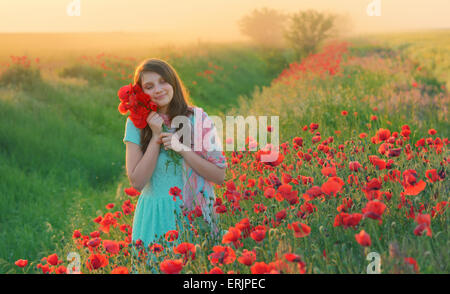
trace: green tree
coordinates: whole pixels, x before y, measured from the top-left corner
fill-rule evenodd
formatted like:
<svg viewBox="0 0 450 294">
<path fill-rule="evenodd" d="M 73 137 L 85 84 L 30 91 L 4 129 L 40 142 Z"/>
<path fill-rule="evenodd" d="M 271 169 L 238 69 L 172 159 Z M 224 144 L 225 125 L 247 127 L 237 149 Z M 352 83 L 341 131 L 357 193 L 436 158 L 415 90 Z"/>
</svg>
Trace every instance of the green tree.
<svg viewBox="0 0 450 294">
<path fill-rule="evenodd" d="M 287 15 L 274 9 L 264 7 L 260 10 L 256 9 L 250 14 L 246 15 L 240 19 L 238 23 L 240 28 L 241 33 L 249 37 L 257 44 L 263 47 L 277 47 L 275 48 L 283 47 L 285 42 L 284 36 L 285 30 L 285 24 L 287 19 Z"/>
<path fill-rule="evenodd" d="M 295 50 L 297 59 L 300 59 L 312 53 L 317 52 L 322 42 L 329 38 L 337 36 L 339 32 L 337 28 L 338 15 L 330 13 L 320 12 L 313 10 L 308 10 L 304 11 L 300 11 L 291 15 L 289 19 L 290 23 L 286 32 L 285 37 L 291 47 Z"/>
</svg>

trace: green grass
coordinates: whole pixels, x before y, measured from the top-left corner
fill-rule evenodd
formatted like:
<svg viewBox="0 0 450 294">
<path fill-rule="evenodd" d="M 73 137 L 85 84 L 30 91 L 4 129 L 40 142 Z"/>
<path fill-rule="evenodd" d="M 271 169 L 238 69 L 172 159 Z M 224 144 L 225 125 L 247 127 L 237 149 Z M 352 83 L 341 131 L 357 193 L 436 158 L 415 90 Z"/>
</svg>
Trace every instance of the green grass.
<svg viewBox="0 0 450 294">
<path fill-rule="evenodd" d="M 403 33 L 389 33 L 381 34 L 379 33 L 352 39 L 356 42 L 362 42 L 367 44 L 367 46 L 375 46 L 387 51 L 399 51 L 403 53 L 403 56 L 412 60 L 416 66 L 421 66 L 424 71 L 429 71 L 429 75 L 437 79 L 445 84 L 447 88 L 450 88 L 450 61 L 448 57 L 450 54 L 450 30 L 436 30 L 426 31 L 422 31 Z"/>
<path fill-rule="evenodd" d="M 99 70 L 98 64 L 87 64 L 93 68 L 80 70 L 69 78 L 58 74 L 66 68 L 73 68 L 74 56 L 54 71 L 43 66 L 43 81 L 30 88 L 0 87 L 0 193 L 2 201 L 0 213 L 1 236 L 0 253 L 0 272 L 20 272 L 13 264 L 19 257 L 35 261 L 62 248 L 70 250 L 72 230 L 82 228 L 84 234 L 97 228 L 91 220 L 106 211 L 104 207 L 108 202 L 124 201 L 123 188 L 128 185 L 125 173 L 125 149 L 122 142 L 125 118 L 117 110 L 117 89 L 131 79 L 118 80 L 121 68 L 127 74 L 132 72 L 136 62 L 105 58 L 105 64 L 116 66 L 114 72 L 104 71 L 108 75 L 95 83 L 90 82 L 90 72 Z M 402 49 L 362 42 L 352 49 L 351 54 L 361 59 L 343 66 L 343 75 L 322 80 L 298 81 L 293 88 L 269 83 L 280 73 L 266 62 L 271 59 L 256 53 L 255 48 L 240 46 L 204 46 L 181 51 L 175 49 L 168 52 L 167 59 L 178 72 L 188 88 L 196 105 L 203 107 L 209 114 L 280 115 L 281 143 L 299 135 L 310 141 L 311 133 L 301 131 L 302 126 L 313 122 L 319 123 L 322 140 L 333 135 L 337 140 L 355 138 L 362 132 L 373 133 L 380 127 L 398 131 L 403 124 L 409 124 L 412 130 L 411 143 L 424 136 L 429 128 L 437 129 L 439 137 L 448 137 L 450 127 L 445 110 L 448 105 L 448 93 L 439 87 L 444 81 L 439 78 L 439 69 L 434 68 L 420 73 L 414 71 L 416 63 Z M 313 239 L 293 241 L 306 258 L 307 265 L 314 265 L 310 272 L 361 272 L 360 263 L 367 264 L 359 246 L 344 244 L 355 232 L 334 230 L 330 225 L 335 215 L 339 199 L 332 199 L 320 214 L 311 218 L 313 232 L 322 232 L 325 226 L 332 235 L 328 240 L 317 234 Z M 414 225 L 403 220 L 395 226 L 389 221 L 383 222 L 383 231 L 389 236 L 381 242 L 374 241 L 374 246 L 386 259 L 388 241 L 397 239 L 402 249 L 411 256 L 416 256 L 423 272 L 448 272 L 448 267 L 438 259 L 448 260 L 446 253 L 438 250 L 448 248 L 448 238 L 445 234 L 449 218 L 441 218 L 433 223 L 433 232 L 439 237 L 435 240 L 421 239 L 417 242 L 413 236 L 404 236 L 398 233 L 413 230 Z M 403 161 L 404 167 L 417 168 L 422 178 L 428 166 Z M 196 74 L 210 68 L 217 72 L 209 79 Z M 327 263 L 318 257 L 325 246 L 332 262 Z M 319 170 L 305 169 L 300 174 L 319 178 Z M 369 154 L 377 154 L 376 148 L 366 139 Z M 422 85 L 417 90 L 410 87 L 414 79 Z M 440 190 L 446 195 L 449 184 L 441 183 Z M 420 254 L 421 250 L 431 252 L 432 260 Z M 373 236 L 377 236 L 375 228 L 368 226 L 367 231 Z M 370 122 L 370 115 L 378 115 L 378 121 Z M 340 115 L 342 109 L 350 112 L 346 118 Z M 363 162 L 363 154 L 354 156 Z M 438 164 L 435 157 L 430 166 Z M 214 64 L 224 69 L 215 70 Z M 275 253 L 266 249 L 266 255 Z M 355 119 L 353 111 L 359 112 Z M 377 172 L 370 170 L 372 177 Z"/>
<path fill-rule="evenodd" d="M 110 202 L 116 193 L 118 182 L 126 178 L 124 146 L 122 142 L 125 118 L 117 110 L 118 102 L 117 91 L 122 85 L 130 83 L 131 79 L 113 79 L 119 75 L 102 69 L 96 64 L 78 61 L 72 56 L 57 68 L 49 69 L 43 60 L 40 65 L 43 79 L 31 84 L 27 84 L 36 72 L 41 76 L 40 70 L 35 67 L 20 70 L 20 75 L 15 71 L 7 70 L 2 75 L 4 83 L 0 90 L 0 168 L 2 204 L 0 214 L 1 231 L 0 258 L 3 264 L 0 271 L 11 269 L 14 261 L 24 256 L 34 259 L 42 258 L 44 252 L 53 251 L 64 239 L 70 239 L 73 226 L 81 225 L 91 219 L 101 207 Z M 179 52 L 169 53 L 168 60 L 178 72 L 189 91 L 194 103 L 212 114 L 221 113 L 236 102 L 238 96 L 251 93 L 255 86 L 267 85 L 276 75 L 268 70 L 261 54 L 256 54 L 254 48 L 241 45 L 217 46 L 205 46 L 198 50 L 194 48 L 186 49 L 184 55 Z M 126 76 L 133 73 L 138 61 L 122 62 L 105 58 L 105 62 L 118 71 L 124 70 Z M 210 64 L 220 66 L 223 70 L 216 70 L 212 81 L 196 74 L 210 68 Z"/>
</svg>

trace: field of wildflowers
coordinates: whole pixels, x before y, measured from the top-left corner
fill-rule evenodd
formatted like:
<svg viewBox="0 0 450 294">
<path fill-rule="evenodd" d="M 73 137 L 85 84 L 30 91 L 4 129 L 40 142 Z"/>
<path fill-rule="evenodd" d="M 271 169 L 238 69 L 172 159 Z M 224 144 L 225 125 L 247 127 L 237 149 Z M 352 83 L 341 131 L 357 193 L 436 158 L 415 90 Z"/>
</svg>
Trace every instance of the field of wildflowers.
<svg viewBox="0 0 450 294">
<path fill-rule="evenodd" d="M 261 152 L 239 151 L 227 152 L 228 170 L 226 183 L 216 188 L 217 198 L 213 206 L 218 215 L 221 234 L 214 236 L 209 233 L 198 209 L 185 213 L 190 221 L 178 230 L 169 232 L 157 242 L 145 249 L 140 242 L 131 243 L 131 228 L 133 213 L 139 194 L 122 178 L 113 201 L 108 201 L 88 220 L 72 220 L 74 226 L 72 239 L 37 261 L 27 260 L 27 255 L 16 261 L 17 272 L 63 273 L 77 271 L 86 273 L 366 273 L 371 262 L 370 253 L 379 255 L 381 273 L 448 273 L 449 256 L 448 219 L 448 137 L 449 123 L 447 118 L 450 96 L 444 82 L 430 78 L 430 74 L 399 51 L 336 41 L 325 46 L 321 52 L 289 66 L 266 87 L 254 92 L 253 97 L 241 96 L 237 106 L 228 110 L 228 115 L 280 115 L 280 144 L 277 160 L 268 164 L 260 161 Z M 247 145 L 258 141 L 248 137 Z"/>
</svg>

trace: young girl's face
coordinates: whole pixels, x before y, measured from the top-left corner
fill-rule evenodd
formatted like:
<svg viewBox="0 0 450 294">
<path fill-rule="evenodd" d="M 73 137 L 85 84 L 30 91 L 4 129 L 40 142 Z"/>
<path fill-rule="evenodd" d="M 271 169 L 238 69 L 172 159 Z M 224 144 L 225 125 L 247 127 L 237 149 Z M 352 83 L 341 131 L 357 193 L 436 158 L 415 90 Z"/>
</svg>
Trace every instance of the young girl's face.
<svg viewBox="0 0 450 294">
<path fill-rule="evenodd" d="M 151 96 L 153 101 L 158 105 L 158 108 L 162 113 L 166 113 L 168 107 L 173 97 L 173 88 L 162 76 L 155 72 L 143 72 L 141 82 L 143 91 L 147 94 Z"/>
</svg>

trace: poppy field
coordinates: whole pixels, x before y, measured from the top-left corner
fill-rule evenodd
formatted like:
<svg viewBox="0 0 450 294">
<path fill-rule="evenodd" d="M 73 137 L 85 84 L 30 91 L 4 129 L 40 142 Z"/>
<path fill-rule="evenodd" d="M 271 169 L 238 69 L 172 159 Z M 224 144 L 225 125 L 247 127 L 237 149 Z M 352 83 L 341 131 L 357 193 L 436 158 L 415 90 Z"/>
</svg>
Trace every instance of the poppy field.
<svg viewBox="0 0 450 294">
<path fill-rule="evenodd" d="M 416 56 L 412 57 L 397 47 L 382 46 L 373 41 L 358 42 L 349 40 L 329 42 L 319 52 L 297 62 L 292 62 L 275 77 L 270 84 L 240 97 L 228 107 L 223 115 L 279 115 L 280 143 L 277 160 L 272 162 L 261 162 L 260 158 L 271 146 L 259 146 L 258 152 L 238 150 L 226 153 L 228 166 L 225 184 L 216 187 L 216 200 L 213 207 L 218 216 L 219 235 L 209 233 L 199 208 L 185 212 L 188 221 L 176 231 L 170 231 L 157 242 L 145 248 L 141 242 L 131 242 L 133 214 L 140 193 L 129 186 L 125 173 L 116 183 L 116 194 L 102 197 L 103 205 L 96 208 L 96 213 L 88 217 L 75 213 L 71 221 L 70 239 L 60 243 L 54 251 L 45 253 L 38 260 L 30 260 L 26 255 L 16 259 L 14 272 L 63 274 L 68 273 L 192 273 L 217 274 L 221 273 L 284 274 L 346 273 L 361 274 L 376 272 L 393 274 L 410 273 L 448 273 L 449 256 L 448 215 L 449 197 L 448 165 L 450 158 L 448 148 L 448 110 L 450 98 L 446 83 Z M 258 139 L 247 136 L 246 146 L 258 144 Z M 167 197 L 174 197 L 169 190 Z"/>
</svg>

